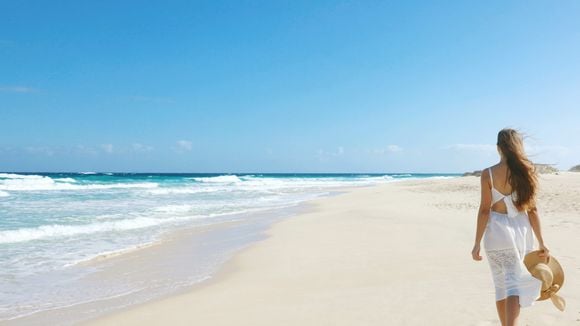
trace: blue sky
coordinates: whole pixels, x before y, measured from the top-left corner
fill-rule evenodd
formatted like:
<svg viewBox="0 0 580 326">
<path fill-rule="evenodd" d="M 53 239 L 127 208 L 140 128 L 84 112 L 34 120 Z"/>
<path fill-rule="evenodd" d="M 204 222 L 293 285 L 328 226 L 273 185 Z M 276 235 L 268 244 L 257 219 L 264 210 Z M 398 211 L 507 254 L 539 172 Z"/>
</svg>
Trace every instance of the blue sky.
<svg viewBox="0 0 580 326">
<path fill-rule="evenodd" d="M 580 2 L 574 1 L 160 1 L 0 1 L 0 171 L 305 172 L 460 172 L 482 168 L 497 161 L 494 138 L 502 127 L 517 127 L 531 136 L 526 140 L 533 159 L 566 169 L 580 162 Z"/>
</svg>

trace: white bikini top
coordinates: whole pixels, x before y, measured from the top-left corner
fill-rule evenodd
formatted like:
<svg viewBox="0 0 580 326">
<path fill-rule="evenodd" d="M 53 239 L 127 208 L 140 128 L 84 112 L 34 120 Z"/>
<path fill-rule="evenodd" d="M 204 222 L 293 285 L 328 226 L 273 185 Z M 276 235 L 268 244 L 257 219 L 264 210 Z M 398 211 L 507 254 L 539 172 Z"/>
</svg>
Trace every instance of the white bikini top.
<svg viewBox="0 0 580 326">
<path fill-rule="evenodd" d="M 510 194 L 505 195 L 498 191 L 494 186 L 492 173 L 491 168 L 488 168 L 489 173 L 491 181 L 492 197 L 492 206 L 501 200 L 503 200 L 506 206 L 507 213 L 508 217 L 513 217 L 517 216 L 520 212 L 514 204 L 513 199 L 517 195 L 515 191 Z"/>
</svg>

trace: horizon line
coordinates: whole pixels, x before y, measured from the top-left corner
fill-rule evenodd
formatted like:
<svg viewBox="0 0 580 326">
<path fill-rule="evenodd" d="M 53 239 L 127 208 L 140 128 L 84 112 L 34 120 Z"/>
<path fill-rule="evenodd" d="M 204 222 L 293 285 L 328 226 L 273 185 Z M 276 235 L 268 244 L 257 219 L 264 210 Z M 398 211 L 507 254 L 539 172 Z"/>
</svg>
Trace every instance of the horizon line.
<svg viewBox="0 0 580 326">
<path fill-rule="evenodd" d="M 23 174 L 37 173 L 44 174 L 52 173 L 73 174 L 104 174 L 108 173 L 117 174 L 220 174 L 224 175 L 231 174 L 462 174 L 466 172 L 222 172 L 154 172 L 150 171 L 144 172 L 114 171 L 0 171 L 0 173 Z M 473 171 L 465 171 L 469 173 Z"/>
</svg>

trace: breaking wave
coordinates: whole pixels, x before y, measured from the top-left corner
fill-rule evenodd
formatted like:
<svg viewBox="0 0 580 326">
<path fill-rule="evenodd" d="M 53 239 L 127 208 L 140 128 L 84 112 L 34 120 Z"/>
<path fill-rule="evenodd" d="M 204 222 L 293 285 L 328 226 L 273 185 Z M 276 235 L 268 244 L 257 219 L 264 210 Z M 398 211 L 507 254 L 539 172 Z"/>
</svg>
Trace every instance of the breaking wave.
<svg viewBox="0 0 580 326">
<path fill-rule="evenodd" d="M 5 191 L 30 191 L 53 190 L 93 190 L 108 189 L 131 188 L 154 188 L 158 187 L 158 183 L 148 182 L 109 183 L 79 184 L 73 178 L 61 178 L 53 179 L 47 176 L 10 174 L 0 173 L 0 190 Z"/>
<path fill-rule="evenodd" d="M 200 218 L 202 216 L 190 216 L 186 217 L 164 218 L 142 217 L 131 219 L 124 219 L 116 221 L 111 221 L 81 225 L 63 225 L 59 224 L 47 225 L 31 228 L 24 228 L 13 230 L 0 231 L 0 244 L 25 242 L 35 240 L 42 240 L 57 237 L 65 237 L 103 232 L 112 232 L 138 229 L 150 227 L 186 219 Z"/>
<path fill-rule="evenodd" d="M 242 182 L 242 181 L 238 176 L 234 175 L 220 175 L 222 176 L 208 177 L 201 177 L 191 178 L 194 180 L 199 182 L 210 183 L 235 183 Z"/>
</svg>

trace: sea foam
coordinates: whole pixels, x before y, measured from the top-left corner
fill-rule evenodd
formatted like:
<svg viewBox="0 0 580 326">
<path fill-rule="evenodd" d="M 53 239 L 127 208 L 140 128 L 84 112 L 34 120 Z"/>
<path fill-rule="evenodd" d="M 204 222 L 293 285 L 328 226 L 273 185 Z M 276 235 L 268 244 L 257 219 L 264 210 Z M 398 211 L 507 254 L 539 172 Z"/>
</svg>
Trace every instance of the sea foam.
<svg viewBox="0 0 580 326">
<path fill-rule="evenodd" d="M 176 187 L 172 188 L 166 187 L 158 187 L 160 188 L 151 189 L 146 192 L 155 195 L 160 195 L 183 194 L 191 194 L 206 193 L 217 192 L 223 189 L 219 188 L 204 188 L 182 187 Z"/>
<path fill-rule="evenodd" d="M 78 182 L 75 179 L 71 178 L 58 178 L 54 179 L 54 181 L 59 182 L 73 183 Z"/>
<path fill-rule="evenodd" d="M 37 240 L 41 240 L 58 237 L 68 237 L 86 234 L 92 234 L 102 232 L 115 232 L 145 228 L 178 221 L 186 219 L 202 218 L 204 216 L 195 216 L 166 218 L 142 217 L 131 219 L 126 219 L 81 225 L 61 225 L 57 224 L 49 225 L 44 225 L 33 228 L 24 228 L 13 230 L 0 231 L 0 244 L 9 243 L 16 243 Z"/>
<path fill-rule="evenodd" d="M 238 176 L 234 175 L 220 175 L 222 176 L 208 177 L 203 177 L 191 178 L 194 180 L 199 182 L 212 183 L 235 183 L 242 182 L 242 181 Z"/>
<path fill-rule="evenodd" d="M 33 191 L 56 190 L 93 190 L 108 189 L 131 188 L 154 188 L 158 187 L 158 183 L 148 182 L 108 183 L 80 184 L 72 184 L 76 181 L 71 178 L 52 179 L 51 177 L 46 176 L 26 175 L 4 174 L 0 174 L 4 179 L 0 179 L 0 190 L 9 191 Z"/>
<path fill-rule="evenodd" d="M 39 179 L 44 178 L 44 176 L 36 175 L 26 175 L 10 173 L 0 173 L 0 179 Z"/>
</svg>

